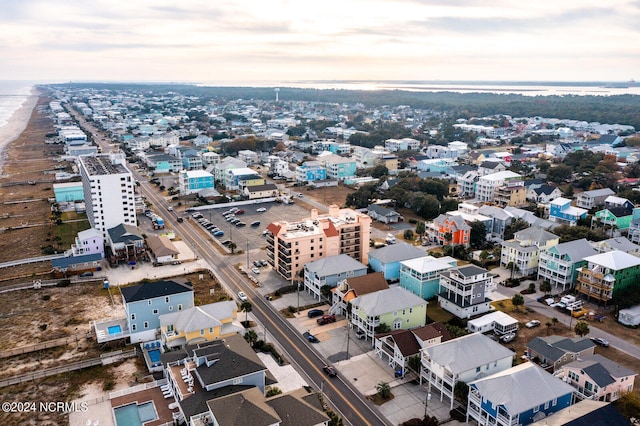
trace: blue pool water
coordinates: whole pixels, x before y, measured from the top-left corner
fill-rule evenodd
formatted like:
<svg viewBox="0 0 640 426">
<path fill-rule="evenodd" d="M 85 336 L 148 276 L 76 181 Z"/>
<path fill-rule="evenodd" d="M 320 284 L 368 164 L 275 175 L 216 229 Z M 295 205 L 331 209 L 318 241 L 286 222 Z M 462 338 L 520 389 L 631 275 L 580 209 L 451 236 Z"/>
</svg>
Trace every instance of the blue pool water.
<svg viewBox="0 0 640 426">
<path fill-rule="evenodd" d="M 108 327 L 108 334 L 111 335 L 122 332 L 121 326 L 119 325 L 116 325 Z"/>
<path fill-rule="evenodd" d="M 152 363 L 160 362 L 160 351 L 159 349 L 149 350 L 149 357 Z"/>
<path fill-rule="evenodd" d="M 120 407 L 114 409 L 116 420 L 116 426 L 142 426 L 143 423 L 158 419 L 158 417 L 153 402 L 152 401 L 139 405 L 134 403 Z"/>
</svg>

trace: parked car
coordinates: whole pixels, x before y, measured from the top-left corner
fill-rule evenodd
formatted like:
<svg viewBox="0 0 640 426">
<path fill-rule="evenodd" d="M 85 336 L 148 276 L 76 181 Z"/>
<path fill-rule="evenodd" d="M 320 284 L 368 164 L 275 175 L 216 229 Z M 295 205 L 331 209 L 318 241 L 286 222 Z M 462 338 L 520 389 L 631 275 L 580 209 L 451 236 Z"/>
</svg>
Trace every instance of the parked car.
<svg viewBox="0 0 640 426">
<path fill-rule="evenodd" d="M 257 209 L 256 208 L 256 212 L 266 212 L 266 208 L 262 207 Z"/>
<path fill-rule="evenodd" d="M 231 244 L 232 241 L 230 240 L 226 240 L 221 243 L 224 246 L 229 246 L 227 245 Z"/>
<path fill-rule="evenodd" d="M 317 324 L 319 325 L 323 325 L 336 322 L 336 320 L 335 315 L 323 315 L 322 317 L 317 319 Z"/>
<path fill-rule="evenodd" d="M 533 328 L 541 325 L 541 322 L 538 320 L 532 320 L 528 322 L 525 325 L 526 328 Z"/>
<path fill-rule="evenodd" d="M 592 336 L 591 340 L 596 344 L 603 347 L 609 347 L 609 343 L 606 339 L 602 338 L 593 338 Z"/>
<path fill-rule="evenodd" d="M 332 366 L 324 365 L 322 368 L 325 373 L 330 377 L 335 377 L 337 376 L 337 372 L 336 371 Z"/>
<path fill-rule="evenodd" d="M 262 259 L 260 260 L 259 261 L 261 266 L 264 267 L 268 266 L 268 262 L 266 260 Z"/>
<path fill-rule="evenodd" d="M 500 340 L 505 343 L 508 343 L 514 340 L 516 336 L 516 334 L 514 333 L 509 333 L 501 336 Z"/>
<path fill-rule="evenodd" d="M 366 337 L 366 333 L 365 331 L 361 329 L 357 329 L 355 333 L 356 337 L 359 339 L 365 339 Z"/>
<path fill-rule="evenodd" d="M 258 268 L 254 267 L 255 268 L 251 268 L 251 271 L 255 274 L 257 275 L 260 274 L 260 270 Z"/>
<path fill-rule="evenodd" d="M 314 343 L 318 343 L 319 341 L 316 337 L 311 334 L 309 333 L 311 332 L 304 332 L 303 335 L 309 342 Z"/>
<path fill-rule="evenodd" d="M 84 272 L 80 274 L 79 273 L 79 277 L 92 277 L 94 276 L 93 272 L 89 271 L 85 272 Z"/>
<path fill-rule="evenodd" d="M 248 298 L 246 294 L 242 291 L 239 291 L 237 295 L 239 300 L 243 302 L 248 300 Z"/>
<path fill-rule="evenodd" d="M 262 266 L 260 261 L 256 260 L 254 262 L 253 260 L 253 265 L 256 267 L 260 267 Z"/>
<path fill-rule="evenodd" d="M 170 206 L 166 209 L 169 211 L 173 211 L 173 207 L 171 206 Z"/>
<path fill-rule="evenodd" d="M 224 232 L 220 230 L 213 233 L 214 238 L 215 237 L 220 237 L 224 235 Z"/>
<path fill-rule="evenodd" d="M 229 210 L 230 212 L 235 214 L 239 209 L 236 207 L 234 207 Z"/>
<path fill-rule="evenodd" d="M 245 210 L 241 209 L 238 210 L 234 213 L 237 215 L 241 215 L 245 213 Z"/>
<path fill-rule="evenodd" d="M 251 223 L 251 227 L 256 227 L 260 226 L 260 221 L 255 221 Z"/>
<path fill-rule="evenodd" d="M 177 221 L 178 223 L 182 223 L 183 222 L 183 218 L 181 217 L 177 217 Z"/>
<path fill-rule="evenodd" d="M 310 309 L 312 310 L 308 311 L 308 318 L 313 318 L 324 315 L 324 311 L 320 309 Z"/>
<path fill-rule="evenodd" d="M 234 224 L 236 225 L 234 226 L 238 227 L 242 227 L 246 226 L 246 223 L 241 221 L 238 222 Z"/>
</svg>

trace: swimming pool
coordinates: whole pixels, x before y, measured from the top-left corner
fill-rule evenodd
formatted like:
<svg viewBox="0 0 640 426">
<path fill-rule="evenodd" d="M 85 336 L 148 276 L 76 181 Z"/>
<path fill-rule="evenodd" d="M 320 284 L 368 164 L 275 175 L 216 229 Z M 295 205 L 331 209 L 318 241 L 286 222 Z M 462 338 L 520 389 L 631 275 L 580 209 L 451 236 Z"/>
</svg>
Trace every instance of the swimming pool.
<svg viewBox="0 0 640 426">
<path fill-rule="evenodd" d="M 120 325 L 115 325 L 113 326 L 108 327 L 108 334 L 111 335 L 123 332 Z"/>
<path fill-rule="evenodd" d="M 115 408 L 114 411 L 116 419 L 116 426 L 142 426 L 143 423 L 158 419 L 158 418 L 153 401 L 149 401 L 140 405 L 134 403 Z"/>
<path fill-rule="evenodd" d="M 160 351 L 159 349 L 149 350 L 149 357 L 151 362 L 154 363 L 160 362 Z"/>
</svg>

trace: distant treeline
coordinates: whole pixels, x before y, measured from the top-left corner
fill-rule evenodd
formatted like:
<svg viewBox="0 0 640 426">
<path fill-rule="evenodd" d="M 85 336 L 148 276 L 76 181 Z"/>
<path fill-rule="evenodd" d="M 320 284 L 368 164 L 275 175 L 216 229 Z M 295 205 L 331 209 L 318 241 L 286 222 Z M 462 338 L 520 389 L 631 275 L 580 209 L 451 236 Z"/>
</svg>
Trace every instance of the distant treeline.
<svg viewBox="0 0 640 426">
<path fill-rule="evenodd" d="M 305 101 L 327 103 L 361 103 L 369 108 L 385 105 L 391 106 L 406 105 L 416 108 L 446 113 L 458 118 L 465 118 L 502 114 L 518 117 L 542 116 L 604 123 L 630 125 L 640 130 L 640 95 L 592 96 L 565 95 L 561 96 L 526 96 L 514 94 L 468 93 L 464 94 L 451 92 L 416 92 L 397 90 L 366 91 L 327 89 L 308 89 L 280 87 L 279 98 L 283 101 Z M 224 101 L 240 99 L 275 100 L 274 87 L 204 87 L 192 85 L 164 84 L 68 83 L 64 87 L 90 88 L 108 90 L 138 90 L 159 95 L 172 92 L 184 95 L 192 95 Z"/>
</svg>

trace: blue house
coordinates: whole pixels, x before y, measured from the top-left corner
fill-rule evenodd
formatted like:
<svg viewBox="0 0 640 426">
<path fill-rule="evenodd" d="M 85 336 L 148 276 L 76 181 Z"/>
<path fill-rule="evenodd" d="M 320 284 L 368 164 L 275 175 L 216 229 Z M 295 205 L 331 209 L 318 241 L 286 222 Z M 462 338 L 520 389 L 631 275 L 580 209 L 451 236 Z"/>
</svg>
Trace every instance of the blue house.
<svg viewBox="0 0 640 426">
<path fill-rule="evenodd" d="M 212 174 L 204 170 L 183 170 L 180 174 L 180 178 L 179 185 L 181 194 L 184 195 L 195 193 L 205 189 L 213 189 L 215 184 L 214 177 Z"/>
<path fill-rule="evenodd" d="M 370 251 L 368 255 L 368 261 L 369 265 L 374 272 L 383 272 L 385 279 L 389 281 L 397 281 L 400 277 L 400 270 L 401 262 L 425 256 L 425 251 L 406 243 L 398 243 L 374 250 Z"/>
<path fill-rule="evenodd" d="M 407 290 L 427 300 L 435 297 L 438 293 L 440 282 L 440 272 L 444 271 L 457 267 L 457 259 L 448 256 L 440 258 L 436 258 L 432 256 L 426 256 L 400 262 L 400 285 Z"/>
<path fill-rule="evenodd" d="M 470 382 L 469 387 L 467 415 L 467 423 L 470 418 L 478 422 L 480 426 L 491 425 L 506 426 L 531 424 L 571 405 L 573 401 L 574 388 L 531 362 L 527 362 L 490 376 Z"/>
<path fill-rule="evenodd" d="M 190 286 L 172 281 L 159 281 L 127 287 L 122 287 L 121 291 L 127 319 L 127 323 L 130 334 L 131 343 L 145 342 L 155 339 L 160 326 L 160 315 L 183 310 L 194 306 L 194 292 Z"/>
<path fill-rule="evenodd" d="M 300 166 L 296 167 L 296 180 L 299 182 L 309 182 L 327 179 L 327 171 L 325 167 L 321 165 L 321 163 L 317 161 L 306 161 Z"/>
<path fill-rule="evenodd" d="M 557 223 L 566 224 L 571 226 L 575 226 L 578 220 L 586 218 L 587 210 L 580 208 L 571 206 L 571 199 L 560 197 L 550 202 L 550 207 L 549 220 Z"/>
</svg>

